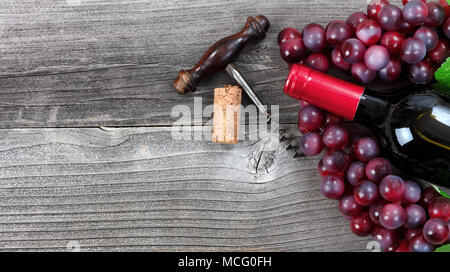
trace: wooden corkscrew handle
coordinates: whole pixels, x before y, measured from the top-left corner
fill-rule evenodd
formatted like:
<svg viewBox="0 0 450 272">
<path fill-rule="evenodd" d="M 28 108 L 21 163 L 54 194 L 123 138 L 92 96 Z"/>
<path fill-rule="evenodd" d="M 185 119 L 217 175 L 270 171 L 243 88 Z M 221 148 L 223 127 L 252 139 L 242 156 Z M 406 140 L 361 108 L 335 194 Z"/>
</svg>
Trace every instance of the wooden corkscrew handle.
<svg viewBox="0 0 450 272">
<path fill-rule="evenodd" d="M 187 92 L 196 90 L 197 85 L 202 78 L 225 69 L 242 50 L 246 45 L 247 43 L 257 41 L 265 38 L 266 33 L 269 28 L 270 24 L 268 20 L 265 16 L 260 15 L 255 17 L 249 17 L 243 29 L 239 32 L 223 39 L 217 42 L 209 48 L 196 65 L 195 67 L 189 70 L 183 70 L 179 71 L 177 79 L 173 83 L 175 90 L 180 94 L 184 94 Z"/>
</svg>

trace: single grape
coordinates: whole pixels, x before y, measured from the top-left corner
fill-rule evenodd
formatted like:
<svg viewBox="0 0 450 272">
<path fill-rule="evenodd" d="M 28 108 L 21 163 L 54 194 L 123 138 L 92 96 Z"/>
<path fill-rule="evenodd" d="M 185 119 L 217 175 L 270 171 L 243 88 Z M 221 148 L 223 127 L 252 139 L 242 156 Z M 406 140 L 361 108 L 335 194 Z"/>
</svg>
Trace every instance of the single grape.
<svg viewBox="0 0 450 272">
<path fill-rule="evenodd" d="M 423 228 L 423 236 L 427 242 L 434 245 L 438 245 L 442 244 L 447 241 L 449 234 L 449 230 L 447 222 L 443 221 L 442 219 L 436 218 L 432 218 L 426 222 Z"/>
<path fill-rule="evenodd" d="M 369 206 L 377 201 L 377 200 L 379 196 L 378 190 L 378 186 L 372 182 L 370 181 L 366 180 L 357 184 L 354 188 L 354 193 L 353 191 L 355 201 L 360 205 L 363 206 Z"/>
<path fill-rule="evenodd" d="M 379 243 L 381 250 L 391 252 L 395 250 L 398 246 L 399 242 L 399 239 L 397 235 L 397 231 L 389 230 L 380 226 L 375 226 L 373 230 L 372 235 L 373 240 Z"/>
<path fill-rule="evenodd" d="M 437 2 L 431 2 L 427 4 L 428 12 L 428 17 L 425 22 L 425 25 L 433 27 L 437 27 L 441 25 L 445 20 L 446 16 L 445 11 L 442 5 Z"/>
<path fill-rule="evenodd" d="M 368 83 L 372 81 L 376 76 L 377 72 L 370 69 L 362 62 L 358 63 L 356 63 L 351 66 L 351 72 L 353 77 L 357 79 L 363 83 Z"/>
<path fill-rule="evenodd" d="M 324 29 L 320 25 L 313 23 L 314 24 L 310 24 L 305 27 L 302 33 L 303 42 L 305 46 L 309 51 L 314 52 L 321 52 L 326 46 L 326 34 Z"/>
<path fill-rule="evenodd" d="M 382 69 L 378 72 L 379 77 L 385 81 L 392 81 L 400 77 L 400 76 L 402 72 L 402 64 L 400 60 L 395 58 L 394 59 L 390 59 L 386 67 Z"/>
<path fill-rule="evenodd" d="M 284 28 L 283 30 L 279 32 L 278 37 L 278 45 L 280 46 L 285 42 L 292 39 L 300 39 L 302 38 L 300 33 L 297 29 L 288 27 L 289 28 Z"/>
<path fill-rule="evenodd" d="M 326 28 L 326 39 L 328 43 L 329 44 L 333 46 L 337 46 L 341 44 L 343 42 L 351 37 L 351 32 L 352 34 L 351 28 L 343 21 L 339 20 L 335 20 L 335 21 L 330 22 Z"/>
<path fill-rule="evenodd" d="M 331 125 L 327 127 L 326 127 L 324 132 L 323 135 L 323 142 L 327 147 L 332 148 L 336 148 L 340 149 L 345 147 L 348 143 L 348 134 L 347 130 L 340 126 L 336 125 Z"/>
<path fill-rule="evenodd" d="M 330 199 L 336 199 L 336 200 L 341 198 L 345 190 L 345 185 L 344 181 L 340 176 L 334 175 L 330 175 L 323 177 L 323 178 L 320 185 L 321 191 L 324 196 Z"/>
<path fill-rule="evenodd" d="M 376 157 L 379 155 L 379 147 L 376 140 L 374 138 L 370 137 L 363 137 L 359 139 L 358 139 L 354 145 L 354 153 L 357 159 L 363 162 L 367 162 Z"/>
<path fill-rule="evenodd" d="M 360 41 L 362 41 L 365 45 L 369 46 L 377 43 L 380 39 L 382 35 L 382 29 L 378 24 L 378 23 L 373 20 L 368 20 L 359 24 L 356 31 L 356 35 Z"/>
<path fill-rule="evenodd" d="M 449 40 L 450 38 L 450 16 L 445 22 L 442 27 L 442 29 L 445 35 Z"/>
<path fill-rule="evenodd" d="M 316 132 L 307 132 L 300 140 L 300 148 L 303 154 L 307 156 L 314 156 L 318 154 L 322 151 L 324 146 L 323 145 L 322 138 L 320 134 Z"/>
<path fill-rule="evenodd" d="M 402 15 L 404 20 L 411 24 L 415 25 L 420 24 L 425 22 L 428 17 L 428 8 L 426 4 L 420 1 L 415 0 L 406 4 L 403 9 Z"/>
<path fill-rule="evenodd" d="M 410 242 L 410 251 L 413 252 L 433 252 L 434 250 L 434 246 L 426 241 L 423 236 L 424 235 L 419 234 L 412 238 L 412 239 Z"/>
<path fill-rule="evenodd" d="M 420 228 L 424 225 L 427 220 L 427 215 L 425 209 L 424 209 L 420 206 L 416 204 L 411 204 L 405 207 L 406 216 L 406 219 L 404 225 L 406 228 L 411 229 L 416 229 Z"/>
<path fill-rule="evenodd" d="M 380 212 L 379 219 L 381 225 L 387 229 L 394 230 L 399 229 L 405 223 L 406 217 L 406 213 L 402 206 L 398 204 L 386 204 L 381 210 Z"/>
<path fill-rule="evenodd" d="M 366 51 L 364 55 L 364 62 L 365 64 L 370 70 L 377 71 L 381 69 L 386 67 L 389 61 L 390 57 L 388 50 L 384 47 L 380 45 L 371 45 Z"/>
<path fill-rule="evenodd" d="M 439 40 L 439 38 L 438 34 L 435 29 L 430 27 L 424 26 L 422 26 L 415 32 L 414 37 L 419 39 L 423 41 L 425 44 L 427 51 L 430 51 L 435 48 Z"/>
<path fill-rule="evenodd" d="M 337 149 L 329 149 L 325 154 L 323 158 L 323 163 L 326 170 L 332 173 L 339 173 L 345 170 L 346 166 L 347 166 L 348 158 L 345 152 L 341 150 Z"/>
<path fill-rule="evenodd" d="M 347 171 L 347 180 L 351 185 L 356 186 L 358 183 L 366 178 L 365 173 L 365 164 L 361 162 L 353 162 L 349 167 Z"/>
<path fill-rule="evenodd" d="M 308 105 L 310 106 L 303 107 L 300 109 L 298 117 L 299 127 L 303 127 L 309 131 L 313 131 L 318 129 L 322 126 L 324 118 L 323 114 L 324 115 L 322 110 L 312 105 Z"/>
<path fill-rule="evenodd" d="M 355 200 L 353 196 L 353 194 L 345 194 L 339 201 L 339 209 L 343 215 L 350 216 L 354 216 L 360 214 L 363 208 L 363 207 L 358 204 Z"/>
<path fill-rule="evenodd" d="M 368 17 L 365 13 L 361 12 L 353 12 L 348 18 L 346 22 L 350 27 L 353 33 L 355 33 L 357 26 L 361 23 L 367 20 L 368 20 Z"/>
<path fill-rule="evenodd" d="M 429 56 L 432 61 L 438 64 L 440 64 L 444 63 L 446 59 L 450 57 L 450 45 L 447 39 L 440 39 L 438 43 L 435 48 L 431 51 L 429 52 Z"/>
<path fill-rule="evenodd" d="M 399 56 L 404 39 L 405 35 L 399 32 L 395 31 L 391 31 L 384 33 L 380 41 L 380 45 L 384 46 L 389 52 L 391 56 Z"/>
<path fill-rule="evenodd" d="M 419 62 L 423 60 L 426 54 L 426 47 L 425 43 L 421 40 L 417 38 L 412 37 L 407 39 L 403 42 L 402 47 L 400 53 L 402 60 L 410 64 L 418 63 Z"/>
<path fill-rule="evenodd" d="M 370 160 L 367 165 L 365 171 L 366 169 L 366 175 L 368 179 L 377 184 L 379 184 L 381 180 L 381 179 L 390 174 L 391 174 L 391 165 L 389 161 L 383 158 L 375 158 L 371 160 Z"/>
<path fill-rule="evenodd" d="M 379 12 L 380 12 L 381 8 L 386 5 L 389 4 L 389 1 L 385 0 L 371 0 L 368 5 L 367 8 L 367 13 L 369 18 L 376 20 Z"/>
<path fill-rule="evenodd" d="M 388 203 L 386 201 L 382 199 L 378 199 L 374 204 L 370 205 L 369 212 L 370 217 L 373 223 L 374 223 L 379 225 L 380 223 L 379 218 L 380 212 L 384 205 Z"/>
<path fill-rule="evenodd" d="M 393 175 L 389 175 L 385 177 L 384 177 L 381 182 L 379 186 L 380 194 L 384 199 L 390 201 L 394 203 L 399 202 L 402 200 L 406 189 L 405 182 L 400 177 Z"/>
<path fill-rule="evenodd" d="M 408 72 L 409 78 L 412 83 L 417 84 L 425 84 L 429 83 L 433 79 L 434 73 L 433 67 L 431 65 L 428 61 L 421 61 L 421 62 L 414 64 L 411 65 Z"/>
<path fill-rule="evenodd" d="M 327 112 L 326 114 L 325 127 L 332 125 L 342 125 L 344 122 L 343 118 L 331 113 Z"/>
<path fill-rule="evenodd" d="M 432 200 L 428 208 L 428 213 L 431 218 L 439 218 L 445 220 L 449 220 L 450 218 L 450 199 L 442 196 L 439 196 Z"/>
<path fill-rule="evenodd" d="M 420 201 L 420 205 L 428 209 L 433 200 L 440 196 L 439 192 L 436 191 L 433 187 L 429 186 L 422 192 L 422 195 Z"/>
<path fill-rule="evenodd" d="M 343 42 L 340 48 L 341 52 L 341 54 L 345 62 L 353 64 L 359 62 L 363 59 L 366 48 L 364 44 L 359 40 L 355 38 L 351 38 Z"/>
<path fill-rule="evenodd" d="M 352 65 L 344 61 L 341 52 L 339 48 L 335 48 L 332 50 L 331 57 L 331 61 L 334 66 L 340 69 L 345 70 L 349 70 L 352 66 Z"/>
<path fill-rule="evenodd" d="M 359 214 L 352 217 L 350 221 L 350 227 L 352 231 L 352 232 L 358 236 L 366 236 L 370 235 L 373 229 L 374 225 L 370 219 L 368 212 L 364 212 Z"/>
<path fill-rule="evenodd" d="M 420 227 L 419 229 L 408 229 L 406 235 L 406 239 L 409 241 L 413 240 L 411 239 L 418 235 L 422 235 L 423 231 Z"/>
<path fill-rule="evenodd" d="M 421 197 L 422 191 L 419 185 L 414 181 L 408 180 L 406 181 L 405 182 L 405 191 L 403 201 L 403 203 L 409 204 L 413 204 L 418 202 L 419 201 Z"/>
<path fill-rule="evenodd" d="M 402 10 L 396 6 L 394 5 L 389 4 L 384 6 L 383 6 L 380 10 L 377 17 L 377 21 L 380 26 L 384 29 L 388 31 L 390 31 L 395 30 L 399 28 L 402 21 Z"/>
<path fill-rule="evenodd" d="M 301 39 L 297 38 L 298 39 L 292 39 L 288 40 L 281 45 L 280 49 L 280 53 L 282 57 L 286 62 L 291 63 L 295 63 L 300 61 L 302 57 L 306 50 Z"/>
<path fill-rule="evenodd" d="M 307 57 L 305 64 L 310 67 L 318 71 L 325 73 L 327 73 L 330 65 L 328 59 L 324 54 L 318 53 L 313 53 Z"/>
</svg>

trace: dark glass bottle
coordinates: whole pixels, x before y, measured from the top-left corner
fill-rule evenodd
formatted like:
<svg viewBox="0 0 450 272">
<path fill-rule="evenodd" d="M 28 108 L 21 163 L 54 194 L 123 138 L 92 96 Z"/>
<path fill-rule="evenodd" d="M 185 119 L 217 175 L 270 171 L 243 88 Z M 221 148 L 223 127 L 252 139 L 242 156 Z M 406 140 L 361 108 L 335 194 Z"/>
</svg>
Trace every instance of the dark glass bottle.
<svg viewBox="0 0 450 272">
<path fill-rule="evenodd" d="M 411 175 L 441 186 L 450 188 L 450 100 L 434 93 L 426 86 L 411 86 L 393 93 L 398 95 L 384 95 L 313 70 L 305 66 L 295 65 L 291 70 L 285 86 L 285 93 L 295 98 L 305 100 L 326 110 L 362 124 L 370 128 L 378 138 L 385 154 L 396 167 Z"/>
</svg>

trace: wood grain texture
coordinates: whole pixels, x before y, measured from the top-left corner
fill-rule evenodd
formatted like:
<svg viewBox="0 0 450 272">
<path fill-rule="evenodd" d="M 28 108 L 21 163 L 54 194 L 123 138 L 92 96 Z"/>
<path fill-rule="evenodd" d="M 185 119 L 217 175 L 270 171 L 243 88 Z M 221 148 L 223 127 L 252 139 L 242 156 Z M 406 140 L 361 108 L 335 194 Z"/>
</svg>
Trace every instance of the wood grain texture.
<svg viewBox="0 0 450 272">
<path fill-rule="evenodd" d="M 336 201 L 327 200 L 321 195 L 316 167 L 318 158 L 292 158 L 294 151 L 286 151 L 287 143 L 283 142 L 273 151 L 266 151 L 267 139 L 242 142 L 235 146 L 215 144 L 207 141 L 175 141 L 170 139 L 171 128 L 127 128 L 103 130 L 102 129 L 22 129 L 0 130 L 0 250 L 66 250 L 68 241 L 77 241 L 84 251 L 129 250 L 178 250 L 311 251 L 364 251 L 368 240 L 351 234 L 347 221 L 339 213 Z"/>
<path fill-rule="evenodd" d="M 280 105 L 281 122 L 290 123 L 295 121 L 298 102 L 283 95 L 282 89 L 288 71 L 287 66 L 280 58 L 276 38 L 279 31 L 286 26 L 302 27 L 308 23 L 315 22 L 325 25 L 332 19 L 345 19 L 351 12 L 365 10 L 366 1 L 356 0 L 285 1 L 251 0 L 213 1 L 209 0 L 189 1 L 172 0 L 166 1 L 132 0 L 5 0 L 0 3 L 0 111 L 0 126 L 4 128 L 31 127 L 76 127 L 169 125 L 174 121 L 170 115 L 171 108 L 179 103 L 193 107 L 193 96 L 201 96 L 205 104 L 213 101 L 212 89 L 231 83 L 231 79 L 223 72 L 203 82 L 195 94 L 180 96 L 174 92 L 171 85 L 179 70 L 192 67 L 208 47 L 221 38 L 240 30 L 247 17 L 263 13 L 270 19 L 271 27 L 264 42 L 249 46 L 236 61 L 263 102 Z"/>
</svg>

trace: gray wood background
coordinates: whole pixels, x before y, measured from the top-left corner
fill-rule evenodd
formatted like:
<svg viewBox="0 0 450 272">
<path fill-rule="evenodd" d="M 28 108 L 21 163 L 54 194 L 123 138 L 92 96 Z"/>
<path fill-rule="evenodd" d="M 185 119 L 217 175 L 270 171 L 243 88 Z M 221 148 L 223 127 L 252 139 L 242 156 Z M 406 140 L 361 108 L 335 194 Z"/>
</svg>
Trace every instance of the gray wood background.
<svg viewBox="0 0 450 272">
<path fill-rule="evenodd" d="M 224 72 L 205 81 L 195 94 L 179 96 L 170 87 L 179 69 L 192 67 L 207 48 L 218 39 L 240 30 L 248 16 L 265 14 L 273 24 L 264 42 L 248 47 L 236 61 L 262 100 L 280 105 L 280 121 L 294 132 L 298 102 L 283 95 L 282 90 L 288 67 L 279 57 L 276 36 L 283 27 L 290 26 L 301 28 L 310 21 L 325 25 L 332 19 L 345 19 L 351 12 L 365 10 L 366 0 L 276 1 L 239 0 L 229 1 L 205 0 L 192 1 L 182 0 L 157 1 L 137 0 L 2 0 L 0 8 L 0 250 L 70 250 L 70 245 L 79 245 L 84 251 L 129 250 L 151 250 L 364 251 L 369 238 L 356 237 L 349 229 L 348 223 L 338 212 L 336 202 L 321 197 L 316 169 L 317 158 L 292 158 L 293 152 L 285 150 L 285 142 L 272 152 L 265 150 L 265 140 L 245 141 L 235 146 L 216 145 L 208 141 L 177 141 L 171 139 L 171 108 L 180 103 L 192 107 L 194 97 L 202 97 L 204 104 L 210 104 L 213 98 L 212 89 L 232 82 Z"/>
</svg>

